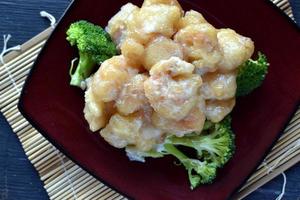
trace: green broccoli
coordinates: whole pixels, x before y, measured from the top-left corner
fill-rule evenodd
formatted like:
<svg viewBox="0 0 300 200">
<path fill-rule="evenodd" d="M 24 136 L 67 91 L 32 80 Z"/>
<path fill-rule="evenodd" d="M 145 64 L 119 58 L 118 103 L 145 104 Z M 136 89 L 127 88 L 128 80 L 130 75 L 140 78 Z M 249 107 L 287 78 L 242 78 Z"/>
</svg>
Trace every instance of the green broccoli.
<svg viewBox="0 0 300 200">
<path fill-rule="evenodd" d="M 188 174 L 191 186 L 192 189 L 196 187 L 201 184 L 211 183 L 216 176 L 216 172 L 218 168 L 223 167 L 223 165 L 227 163 L 234 153 L 235 148 L 234 141 L 234 135 L 231 129 L 231 118 L 228 116 L 223 120 L 219 123 L 215 124 L 207 121 L 201 134 L 195 134 L 187 135 L 183 137 L 178 137 L 172 136 L 167 138 L 164 146 L 167 153 L 172 155 L 179 159 L 179 160 L 185 167 L 188 171 Z M 186 156 L 178 150 L 175 146 L 183 146 L 191 148 L 197 151 L 198 159 L 191 159 Z"/>
<path fill-rule="evenodd" d="M 100 26 L 97 26 L 87 21 L 81 20 L 70 25 L 70 26 L 66 33 L 67 37 L 66 39 L 70 42 L 71 46 L 76 45 L 78 49 L 79 53 L 79 62 L 74 73 L 72 74 L 73 69 L 70 69 L 71 82 L 70 83 L 71 85 L 80 87 L 82 81 L 86 79 L 92 72 L 96 64 L 100 64 L 107 59 L 113 56 L 117 53 L 116 47 L 108 33 L 103 30 Z"/>
<path fill-rule="evenodd" d="M 217 167 L 221 167 L 228 162 L 231 157 L 233 156 L 235 147 L 234 142 L 234 135 L 231 129 L 231 119 L 228 115 L 221 123 L 212 124 L 205 130 L 201 134 L 182 137 L 181 138 L 172 136 L 167 139 L 166 143 L 171 143 L 171 144 L 184 146 L 192 148 L 196 150 L 199 158 L 203 158 L 206 161 L 210 163 L 214 163 Z"/>
<path fill-rule="evenodd" d="M 223 166 L 233 155 L 235 149 L 234 140 L 234 135 L 231 129 L 231 117 L 227 117 L 219 123 L 213 123 L 207 120 L 201 133 L 201 134 L 194 133 L 181 137 L 171 136 L 167 137 L 163 144 L 158 145 L 155 150 L 147 152 L 141 152 L 133 148 L 126 147 L 127 156 L 132 160 L 144 162 L 146 157 L 152 157 L 157 158 L 166 155 L 171 155 L 177 158 L 180 162 L 187 170 L 190 183 L 192 189 L 202 184 L 210 183 L 216 178 L 217 169 Z M 197 151 L 197 158 L 190 158 L 177 148 L 181 146 L 191 148 Z"/>
<path fill-rule="evenodd" d="M 210 183 L 214 180 L 216 176 L 216 172 L 217 168 L 215 164 L 213 163 L 209 163 L 206 161 L 202 161 L 197 159 L 189 158 L 172 144 L 170 143 L 166 143 L 165 145 L 164 143 L 164 148 L 163 153 L 172 155 L 177 158 L 186 169 L 188 171 L 188 175 L 191 186 L 191 190 L 197 187 L 198 185 L 203 184 Z"/>
<path fill-rule="evenodd" d="M 268 71 L 268 67 L 269 65 L 267 59 L 265 55 L 259 52 L 258 54 L 258 58 L 259 59 L 255 60 L 250 59 L 238 68 L 237 85 L 237 89 L 236 96 L 238 97 L 247 95 L 260 86 L 265 78 L 266 75 Z"/>
</svg>

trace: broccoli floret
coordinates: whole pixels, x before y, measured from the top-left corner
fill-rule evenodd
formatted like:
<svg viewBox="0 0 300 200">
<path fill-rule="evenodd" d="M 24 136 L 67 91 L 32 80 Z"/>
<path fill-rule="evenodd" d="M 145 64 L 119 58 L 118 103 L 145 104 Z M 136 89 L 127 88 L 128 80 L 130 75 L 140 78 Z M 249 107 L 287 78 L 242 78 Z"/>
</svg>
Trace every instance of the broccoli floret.
<svg viewBox="0 0 300 200">
<path fill-rule="evenodd" d="M 180 162 L 184 165 L 187 170 L 192 190 L 199 185 L 204 184 L 211 183 L 214 179 L 216 177 L 217 169 L 221 167 L 228 162 L 231 157 L 233 156 L 235 148 L 234 141 L 234 135 L 231 129 L 231 119 L 229 116 L 219 123 L 215 124 L 207 121 L 201 134 L 195 134 L 195 133 L 181 137 L 172 136 L 167 138 L 164 146 L 167 153 L 172 155 L 179 159 Z M 197 151 L 198 159 L 191 159 L 186 156 L 179 150 L 174 146 L 183 146 L 191 148 Z"/>
<path fill-rule="evenodd" d="M 71 80 L 70 84 L 74 86 L 80 87 L 82 81 L 86 79 L 92 72 L 95 65 L 100 64 L 107 59 L 113 56 L 117 53 L 116 47 L 108 33 L 104 31 L 101 27 L 93 24 L 87 21 L 81 20 L 70 25 L 70 26 L 66 33 L 67 35 L 67 39 L 72 46 L 77 46 L 79 53 L 79 62 L 74 73 L 72 75 L 72 69 L 70 70 Z"/>
<path fill-rule="evenodd" d="M 255 60 L 250 59 L 238 68 L 237 83 L 237 89 L 236 96 L 243 96 L 247 95 L 260 86 L 265 78 L 266 75 L 268 71 L 268 68 L 269 64 L 265 55 L 259 52 L 258 54 L 258 58 L 259 59 Z"/>
<path fill-rule="evenodd" d="M 233 155 L 235 150 L 234 139 L 234 135 L 231 129 L 231 119 L 229 116 L 220 122 L 221 123 L 214 124 L 200 134 L 196 135 L 181 137 L 181 138 L 173 136 L 168 138 L 166 142 L 171 144 L 184 146 L 192 148 L 196 150 L 199 158 L 204 160 L 208 162 L 208 163 L 212 163 L 218 167 L 221 167 L 228 162 Z"/>
<path fill-rule="evenodd" d="M 212 182 L 216 178 L 217 169 L 221 167 L 228 162 L 231 157 L 233 156 L 235 148 L 234 141 L 234 135 L 231 129 L 231 119 L 229 115 L 219 123 L 213 123 L 206 120 L 203 130 L 200 134 L 196 133 L 192 133 L 183 137 L 170 136 L 166 138 L 163 144 L 159 144 L 154 150 L 147 152 L 141 152 L 133 148 L 127 148 L 126 150 L 128 157 L 132 160 L 144 162 L 146 157 L 162 157 L 165 155 L 171 155 L 177 158 L 180 162 L 187 170 L 190 183 L 192 189 L 202 184 L 207 184 Z M 191 159 L 176 147 L 184 146 L 193 149 L 197 151 L 197 157 Z"/>
<path fill-rule="evenodd" d="M 210 183 L 215 179 L 217 167 L 213 163 L 209 163 L 206 161 L 201 161 L 197 159 L 189 158 L 172 144 L 168 143 L 164 144 L 164 150 L 165 154 L 169 154 L 174 156 L 175 157 L 181 162 L 188 172 L 188 175 L 191 186 L 191 190 L 197 187 L 198 185 L 203 184 Z"/>
</svg>

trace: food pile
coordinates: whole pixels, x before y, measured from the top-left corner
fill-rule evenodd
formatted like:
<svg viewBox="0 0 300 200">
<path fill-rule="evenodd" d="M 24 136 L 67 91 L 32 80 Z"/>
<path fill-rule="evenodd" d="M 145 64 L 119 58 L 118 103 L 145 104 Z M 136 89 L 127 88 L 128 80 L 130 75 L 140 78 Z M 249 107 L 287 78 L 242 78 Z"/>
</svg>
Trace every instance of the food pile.
<svg viewBox="0 0 300 200">
<path fill-rule="evenodd" d="M 267 72 L 268 64 L 264 55 L 260 53 L 257 61 L 250 59 L 254 51 L 254 45 L 251 39 L 241 35 L 230 29 L 218 29 L 211 25 L 199 12 L 192 10 L 185 12 L 176 0 L 145 0 L 141 8 L 129 3 L 123 6 L 119 12 L 111 18 L 105 30 L 86 21 L 74 22 L 67 31 L 67 39 L 71 45 L 76 45 L 79 51 L 79 62 L 75 71 L 71 68 L 71 85 L 82 87 L 86 85 L 84 115 L 89 125 L 91 131 L 99 131 L 100 135 L 110 144 L 117 148 L 125 148 L 128 156 L 132 160 L 145 162 L 145 157 L 162 157 L 166 155 L 173 155 L 178 159 L 188 172 L 192 189 L 200 184 L 211 183 L 216 175 L 217 169 L 221 167 L 232 157 L 234 150 L 234 137 L 231 127 L 231 120 L 228 114 L 232 111 L 237 96 L 245 95 L 261 85 Z M 181 145 L 196 150 L 197 157 L 190 157 L 180 149 Z M 93 74 L 94 66 L 100 65 L 99 69 Z"/>
</svg>

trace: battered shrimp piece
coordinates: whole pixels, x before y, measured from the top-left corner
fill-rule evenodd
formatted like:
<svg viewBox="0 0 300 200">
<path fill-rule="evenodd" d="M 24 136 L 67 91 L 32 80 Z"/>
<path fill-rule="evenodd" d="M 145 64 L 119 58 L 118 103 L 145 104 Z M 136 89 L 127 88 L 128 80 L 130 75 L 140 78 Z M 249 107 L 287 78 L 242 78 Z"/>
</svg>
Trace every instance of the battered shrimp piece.
<svg viewBox="0 0 300 200">
<path fill-rule="evenodd" d="M 110 120 L 108 125 L 103 129 L 100 132 L 101 135 L 108 143 L 117 148 L 123 148 L 127 146 L 135 146 L 138 150 L 145 151 L 151 150 L 156 143 L 161 140 L 162 135 L 162 131 L 156 128 L 149 124 L 145 124 L 145 119 L 139 114 L 135 114 L 128 116 L 124 116 L 117 114 L 113 115 Z"/>
<path fill-rule="evenodd" d="M 166 60 L 172 57 L 178 57 L 182 59 L 183 59 L 183 51 L 181 45 L 180 45 L 172 40 L 163 36 L 159 36 L 150 41 L 150 42 L 145 49 L 145 52 L 143 62 L 144 67 L 148 70 L 150 70 L 153 65 L 162 60 Z"/>
<path fill-rule="evenodd" d="M 177 25 L 178 30 L 179 30 L 186 27 L 190 25 L 195 25 L 204 23 L 208 23 L 205 19 L 202 14 L 196 11 L 192 10 L 185 12 L 184 18 L 183 16 L 179 21 Z"/>
<path fill-rule="evenodd" d="M 93 93 L 98 100 L 105 102 L 109 102 L 117 99 L 123 85 L 125 83 L 138 72 L 138 71 L 130 66 L 124 56 L 114 56 L 104 62 L 95 74 L 92 79 L 92 83 L 91 88 Z"/>
<path fill-rule="evenodd" d="M 115 114 L 110 118 L 109 123 L 105 128 L 100 131 L 101 136 L 105 139 L 108 143 L 117 148 L 123 148 L 127 146 L 127 145 L 131 145 L 135 144 L 136 141 L 143 123 L 141 118 L 139 118 L 132 116 L 122 116 L 118 114 Z"/>
<path fill-rule="evenodd" d="M 151 38 L 152 38 L 156 35 L 163 35 L 167 37 L 171 37 L 177 30 L 175 29 L 175 25 L 178 21 L 180 19 L 181 13 L 180 9 L 176 6 L 161 4 L 155 4 L 151 5 L 142 7 L 139 12 L 133 14 L 133 19 L 128 21 L 128 29 L 130 32 L 129 37 L 133 38 L 138 41 L 142 44 L 147 44 Z"/>
<path fill-rule="evenodd" d="M 168 60 L 164 60 L 159 62 L 152 67 L 150 71 L 150 78 L 144 82 L 144 86 L 145 94 L 154 110 L 160 115 L 165 118 L 170 119 L 176 120 L 180 120 L 187 116 L 191 109 L 196 105 L 197 101 L 197 94 L 202 81 L 200 75 L 192 74 L 194 69 L 193 65 L 184 61 L 177 57 L 173 57 Z"/>
<path fill-rule="evenodd" d="M 109 117 L 105 115 L 104 108 L 104 102 L 100 101 L 96 101 L 96 100 L 92 92 L 92 90 L 89 85 L 88 88 L 86 92 L 85 93 L 85 99 L 84 116 L 87 121 L 89 125 L 90 130 L 94 132 L 104 127 L 105 126 L 108 119 L 106 118 Z"/>
<path fill-rule="evenodd" d="M 182 13 L 184 12 L 181 6 L 178 2 L 177 0 L 144 0 L 142 7 L 151 5 L 156 4 L 164 4 L 169 5 L 176 6 L 180 9 Z"/>
<path fill-rule="evenodd" d="M 210 100 L 206 101 L 206 109 L 205 114 L 208 120 L 213 121 L 211 122 L 217 123 L 224 119 L 232 110 L 235 104 L 235 100 L 233 97 L 232 99 L 226 100 Z"/>
<path fill-rule="evenodd" d="M 139 136 L 137 139 L 136 144 L 135 143 L 136 148 L 142 151 L 148 151 L 152 149 L 157 144 L 163 142 L 163 140 L 165 137 L 165 136 L 164 132 L 160 129 L 157 128 L 150 124 L 146 125 L 144 124 L 142 128 L 141 129 Z"/>
<path fill-rule="evenodd" d="M 127 61 L 130 62 L 131 65 L 137 68 L 141 69 L 141 66 L 144 55 L 144 46 L 135 40 L 131 38 L 128 38 L 122 43 L 121 48 L 121 52 L 124 57 L 126 57 Z"/>
<path fill-rule="evenodd" d="M 212 99 L 223 100 L 233 98 L 235 95 L 237 87 L 236 80 L 236 73 L 234 72 L 224 74 L 216 72 L 212 73 L 208 73 L 202 76 L 203 82 L 202 87 L 201 85 L 200 91 L 204 98 L 205 99 Z"/>
<path fill-rule="evenodd" d="M 238 34 L 233 30 L 229 29 L 220 29 L 217 35 L 220 47 L 223 57 L 219 64 L 219 69 L 223 71 L 229 71 L 237 68 L 251 57 L 254 51 L 254 44 L 253 42 L 250 38 L 242 36 Z"/>
<path fill-rule="evenodd" d="M 154 113 L 152 117 L 152 122 L 155 126 L 168 133 L 169 134 L 173 134 L 179 137 L 181 137 L 187 134 L 194 132 L 201 132 L 203 128 L 204 124 L 206 118 L 204 112 L 204 104 L 205 104 L 203 99 L 199 97 L 198 100 L 199 100 L 198 104 L 194 107 L 186 117 L 178 121 L 170 119 L 167 119 L 163 117 L 157 113 Z"/>
<path fill-rule="evenodd" d="M 136 6 L 130 3 L 125 4 L 127 5 L 122 6 L 120 11 L 110 19 L 106 28 L 105 29 L 110 35 L 117 46 L 118 49 L 120 49 L 121 45 L 126 38 L 128 34 L 127 25 L 128 20 L 132 20 L 132 18 L 133 14 L 139 11 L 139 8 Z"/>
<path fill-rule="evenodd" d="M 148 78 L 147 76 L 142 74 L 139 74 L 134 76 L 131 80 L 124 85 L 122 90 L 117 100 L 116 101 L 116 106 L 118 110 L 121 114 L 128 115 L 137 111 L 144 107 L 148 102 L 146 97 L 144 93 L 144 81 Z"/>
<path fill-rule="evenodd" d="M 190 62 L 195 66 L 198 73 L 203 74 L 207 72 L 212 72 L 217 69 L 217 65 L 221 59 L 221 55 L 219 49 L 217 37 L 217 30 L 211 25 L 207 23 L 203 23 L 201 24 L 195 24 L 187 26 L 176 33 L 174 40 L 182 45 L 184 49 L 184 53 L 187 58 L 188 62 Z"/>
<path fill-rule="evenodd" d="M 87 84 L 87 89 L 85 93 L 85 99 L 84 116 L 87 121 L 89 125 L 90 130 L 94 132 L 104 127 L 105 127 L 109 120 L 109 119 L 116 111 L 115 107 L 114 102 L 108 102 L 106 103 L 96 98 L 92 91 L 91 84 L 92 77 L 91 77 L 86 80 Z"/>
</svg>

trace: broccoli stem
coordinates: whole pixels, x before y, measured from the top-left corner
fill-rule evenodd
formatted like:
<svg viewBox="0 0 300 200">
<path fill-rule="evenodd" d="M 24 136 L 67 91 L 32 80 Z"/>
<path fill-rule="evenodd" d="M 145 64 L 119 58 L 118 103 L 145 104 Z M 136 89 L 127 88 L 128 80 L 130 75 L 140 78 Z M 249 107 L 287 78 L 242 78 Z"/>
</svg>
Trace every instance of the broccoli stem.
<svg viewBox="0 0 300 200">
<path fill-rule="evenodd" d="M 201 156 L 201 152 L 204 150 L 205 150 L 216 153 L 216 149 L 212 147 L 216 146 L 215 143 L 217 144 L 220 142 L 219 139 L 211 139 L 211 136 L 214 134 L 210 134 L 212 135 L 205 137 L 200 136 L 202 135 L 187 137 L 180 138 L 176 137 L 172 137 L 168 139 L 171 143 L 175 145 L 179 145 L 189 147 L 194 149 L 197 150 L 199 156 Z"/>
<path fill-rule="evenodd" d="M 195 176 L 192 175 L 192 169 L 193 167 L 197 168 L 197 166 L 191 166 L 193 165 L 193 160 L 192 160 L 179 150 L 178 150 L 173 144 L 167 143 L 165 144 L 164 145 L 164 149 L 167 153 L 168 154 L 172 155 L 177 158 L 180 162 L 186 169 L 188 173 L 189 180 L 191 185 L 191 189 L 193 189 L 199 184 L 200 180 L 200 179 L 197 175 Z M 194 163 L 196 165 L 199 163 Z"/>
<path fill-rule="evenodd" d="M 167 153 L 172 155 L 176 157 L 177 159 L 181 161 L 185 159 L 189 159 L 188 157 L 176 148 L 173 144 L 167 143 L 165 145 L 164 143 L 164 148 Z"/>
<path fill-rule="evenodd" d="M 193 141 L 197 138 L 191 137 L 180 138 L 176 137 L 172 137 L 167 139 L 173 144 L 177 145 L 181 145 L 189 147 L 194 148 Z"/>
<path fill-rule="evenodd" d="M 164 149 L 166 153 L 172 155 L 178 159 L 183 165 L 186 169 L 187 170 L 190 183 L 192 189 L 196 188 L 199 184 L 210 183 L 215 178 L 216 174 L 216 166 L 211 164 L 207 164 L 206 162 L 200 162 L 202 161 L 196 159 L 192 159 L 188 157 L 174 146 L 173 144 L 167 143 L 165 144 L 164 145 Z"/>
<path fill-rule="evenodd" d="M 96 63 L 94 61 L 91 56 L 90 56 L 86 53 L 82 53 L 82 51 L 79 55 L 80 59 L 75 71 L 74 74 L 70 73 L 71 78 L 70 85 L 75 86 L 81 87 L 81 83 L 90 75 Z"/>
</svg>

